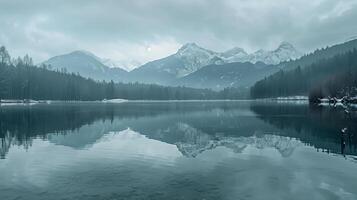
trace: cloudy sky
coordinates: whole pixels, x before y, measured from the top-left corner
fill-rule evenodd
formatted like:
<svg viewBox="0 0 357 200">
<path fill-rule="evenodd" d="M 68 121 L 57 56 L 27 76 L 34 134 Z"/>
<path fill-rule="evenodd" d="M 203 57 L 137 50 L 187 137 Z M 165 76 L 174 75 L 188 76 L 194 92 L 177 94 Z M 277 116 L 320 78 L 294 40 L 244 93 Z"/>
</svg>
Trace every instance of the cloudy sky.
<svg viewBox="0 0 357 200">
<path fill-rule="evenodd" d="M 188 42 L 194 42 L 203 47 L 217 51 L 223 51 L 236 46 L 242 47 L 250 52 L 260 49 L 274 49 L 282 41 L 288 41 L 304 52 L 328 45 L 345 41 L 349 38 L 357 36 L 357 0 L 207 0 L 72 0 L 0 0 L 0 45 L 5 45 L 13 56 L 29 54 L 34 58 L 35 62 L 41 62 L 55 55 L 67 53 L 74 50 L 88 50 L 101 57 L 108 58 L 125 63 L 144 63 L 148 61 L 164 57 L 177 51 L 180 46 Z"/>
</svg>

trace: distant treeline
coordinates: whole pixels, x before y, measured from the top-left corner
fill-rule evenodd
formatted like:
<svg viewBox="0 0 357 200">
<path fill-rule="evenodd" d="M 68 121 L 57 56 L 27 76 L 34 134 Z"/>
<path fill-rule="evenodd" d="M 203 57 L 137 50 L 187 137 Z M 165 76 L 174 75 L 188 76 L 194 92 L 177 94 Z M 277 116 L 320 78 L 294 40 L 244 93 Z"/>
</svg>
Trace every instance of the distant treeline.
<svg viewBox="0 0 357 200">
<path fill-rule="evenodd" d="M 251 97 L 256 98 L 263 98 L 284 96 L 303 95 L 309 95 L 311 101 L 313 101 L 319 98 L 330 96 L 332 97 L 351 96 L 356 95 L 357 77 L 357 50 L 354 49 L 350 51 L 336 55 L 330 58 L 317 60 L 312 64 L 304 67 L 299 66 L 292 70 L 286 71 L 282 70 L 256 83 L 251 89 Z"/>
<path fill-rule="evenodd" d="M 184 87 L 167 87 L 151 84 L 129 83 L 114 83 L 113 81 L 107 82 L 100 82 L 90 79 L 82 77 L 78 74 L 70 73 L 64 71 L 51 71 L 44 65 L 40 67 L 33 65 L 32 59 L 27 55 L 23 58 L 12 59 L 4 46 L 0 48 L 0 99 L 23 99 L 46 100 L 98 100 L 119 98 L 123 99 L 138 100 L 184 100 L 195 99 L 199 100 L 208 99 L 236 99 L 241 97 L 241 93 L 238 89 L 228 88 L 218 92 L 206 89 L 196 89 Z"/>
</svg>

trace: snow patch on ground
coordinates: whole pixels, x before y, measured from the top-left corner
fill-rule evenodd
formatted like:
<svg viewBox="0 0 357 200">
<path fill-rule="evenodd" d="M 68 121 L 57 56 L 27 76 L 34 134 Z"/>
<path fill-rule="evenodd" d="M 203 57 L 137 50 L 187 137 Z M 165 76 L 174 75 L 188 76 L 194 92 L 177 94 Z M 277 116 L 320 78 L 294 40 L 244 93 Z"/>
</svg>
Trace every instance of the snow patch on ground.
<svg viewBox="0 0 357 200">
<path fill-rule="evenodd" d="M 34 105 L 39 103 L 43 103 L 43 101 L 39 101 L 28 99 L 21 100 L 13 99 L 3 99 L 1 100 L 0 101 L 0 106 L 6 106 L 23 105 Z"/>
<path fill-rule="evenodd" d="M 102 101 L 102 102 L 107 103 L 123 103 L 129 101 L 125 99 L 105 99 L 103 100 Z"/>
<path fill-rule="evenodd" d="M 308 100 L 308 97 L 306 96 L 291 96 L 287 97 L 278 97 L 277 100 Z"/>
</svg>

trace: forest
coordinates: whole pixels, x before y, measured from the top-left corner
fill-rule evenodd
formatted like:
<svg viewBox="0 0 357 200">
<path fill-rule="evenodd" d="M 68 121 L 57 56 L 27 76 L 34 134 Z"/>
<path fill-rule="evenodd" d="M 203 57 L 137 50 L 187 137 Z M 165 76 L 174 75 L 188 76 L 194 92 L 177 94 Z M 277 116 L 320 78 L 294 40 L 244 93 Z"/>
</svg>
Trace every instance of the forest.
<svg viewBox="0 0 357 200">
<path fill-rule="evenodd" d="M 316 61 L 309 65 L 304 67 L 298 66 L 291 70 L 282 70 L 256 83 L 251 89 L 251 98 L 262 98 L 277 97 L 301 95 L 309 95 L 311 101 L 313 101 L 319 98 L 328 97 L 356 96 L 357 92 L 356 90 L 357 82 L 357 49 L 352 50 L 344 53 L 338 54 L 330 58 L 324 58 Z"/>
<path fill-rule="evenodd" d="M 112 81 L 107 82 L 103 81 L 97 81 L 87 78 L 82 77 L 78 74 L 68 73 L 64 70 L 51 71 L 46 65 L 38 66 L 34 65 L 32 59 L 27 55 L 22 58 L 18 57 L 13 60 L 3 45 L 0 49 L 0 99 L 22 99 L 45 100 L 63 100 L 67 101 L 72 100 L 90 101 L 107 99 L 111 99 L 146 100 L 202 100 L 225 99 L 235 99 L 240 98 L 241 94 L 239 90 L 234 88 L 227 88 L 218 92 L 207 89 L 198 89 L 183 87 L 169 87 L 152 84 L 128 83 L 115 83 Z"/>
<path fill-rule="evenodd" d="M 294 69 L 298 66 L 305 67 L 311 65 L 317 61 L 331 58 L 337 55 L 346 53 L 353 50 L 355 48 L 357 48 L 357 39 L 355 39 L 344 43 L 331 46 L 327 46 L 323 48 L 317 49 L 314 51 L 305 55 L 300 58 L 296 60 L 292 60 L 284 62 L 280 64 L 283 69 L 286 70 L 290 70 Z"/>
</svg>

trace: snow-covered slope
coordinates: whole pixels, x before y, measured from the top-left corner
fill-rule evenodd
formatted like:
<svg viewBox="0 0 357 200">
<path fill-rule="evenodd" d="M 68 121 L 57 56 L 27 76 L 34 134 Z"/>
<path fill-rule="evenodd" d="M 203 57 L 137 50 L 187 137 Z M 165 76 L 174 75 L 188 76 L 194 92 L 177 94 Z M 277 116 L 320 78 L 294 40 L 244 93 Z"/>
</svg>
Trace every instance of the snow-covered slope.
<svg viewBox="0 0 357 200">
<path fill-rule="evenodd" d="M 217 64 L 224 63 L 222 59 L 220 57 L 218 53 L 208 50 L 198 46 L 197 44 L 193 43 L 188 43 L 181 47 L 178 51 L 174 56 L 182 60 L 184 65 L 178 72 L 177 77 L 181 77 L 196 71 L 204 66 L 212 64 Z"/>
<path fill-rule="evenodd" d="M 255 63 L 259 61 L 268 64 L 278 64 L 283 61 L 293 60 L 301 57 L 303 55 L 295 49 L 294 46 L 289 43 L 286 42 L 282 42 L 276 50 L 272 51 L 268 51 L 260 50 L 250 55 L 248 60 L 253 63 Z"/>
<path fill-rule="evenodd" d="M 243 49 L 237 48 L 233 48 L 233 49 L 221 54 L 223 58 L 226 63 L 237 62 L 249 62 L 253 63 L 262 62 L 266 64 L 279 64 L 279 63 L 284 61 L 293 60 L 301 57 L 302 55 L 293 45 L 287 42 L 282 42 L 277 49 L 273 50 L 274 51 L 259 50 L 251 54 L 247 54 Z M 237 52 L 235 53 L 229 53 L 231 52 Z"/>
</svg>

